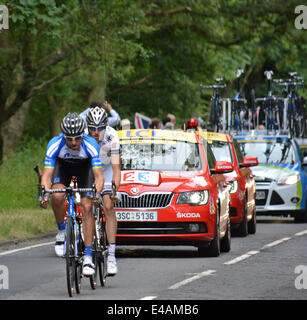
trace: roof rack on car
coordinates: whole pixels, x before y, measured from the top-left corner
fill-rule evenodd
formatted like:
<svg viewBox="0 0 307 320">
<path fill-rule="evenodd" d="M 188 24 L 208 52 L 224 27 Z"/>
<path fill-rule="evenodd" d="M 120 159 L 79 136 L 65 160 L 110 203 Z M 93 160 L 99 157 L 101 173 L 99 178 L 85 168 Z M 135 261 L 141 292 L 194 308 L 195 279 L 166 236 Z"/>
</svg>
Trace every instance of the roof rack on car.
<svg viewBox="0 0 307 320">
<path fill-rule="evenodd" d="M 287 136 L 297 138 L 302 138 L 307 137 L 307 129 L 306 106 L 305 99 L 297 93 L 297 88 L 304 86 L 304 78 L 298 77 L 296 72 L 289 73 L 291 79 L 273 79 L 273 71 L 265 71 L 264 74 L 268 82 L 268 91 L 265 97 L 255 97 L 255 90 L 251 90 L 251 99 L 247 101 L 243 93 L 238 91 L 233 98 L 218 97 L 215 114 L 218 111 L 218 123 L 216 131 L 233 134 L 234 136 L 241 135 L 247 130 L 251 136 L 251 131 L 254 131 L 253 135 L 257 134 L 261 134 L 279 136 Z M 281 92 L 274 94 L 273 89 L 275 90 L 279 87 L 285 87 Z M 239 69 L 240 70 L 239 77 L 243 71 Z M 263 131 L 259 133 L 256 131 Z"/>
</svg>

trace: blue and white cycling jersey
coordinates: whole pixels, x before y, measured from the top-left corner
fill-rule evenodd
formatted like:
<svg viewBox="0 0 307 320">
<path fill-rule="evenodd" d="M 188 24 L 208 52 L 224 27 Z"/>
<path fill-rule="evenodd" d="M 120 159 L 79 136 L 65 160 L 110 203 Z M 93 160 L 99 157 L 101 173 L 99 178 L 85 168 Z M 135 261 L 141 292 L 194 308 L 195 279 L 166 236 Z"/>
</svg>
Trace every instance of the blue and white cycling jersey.
<svg viewBox="0 0 307 320">
<path fill-rule="evenodd" d="M 85 134 L 84 134 L 79 150 L 74 150 L 68 147 L 66 143 L 64 135 L 61 132 L 61 134 L 51 139 L 48 144 L 46 153 L 45 162 L 45 168 L 55 168 L 56 159 L 58 158 L 69 161 L 69 162 L 77 160 L 91 159 L 91 163 L 92 167 L 102 167 L 102 163 L 99 156 L 99 146 L 95 139 Z"/>
</svg>

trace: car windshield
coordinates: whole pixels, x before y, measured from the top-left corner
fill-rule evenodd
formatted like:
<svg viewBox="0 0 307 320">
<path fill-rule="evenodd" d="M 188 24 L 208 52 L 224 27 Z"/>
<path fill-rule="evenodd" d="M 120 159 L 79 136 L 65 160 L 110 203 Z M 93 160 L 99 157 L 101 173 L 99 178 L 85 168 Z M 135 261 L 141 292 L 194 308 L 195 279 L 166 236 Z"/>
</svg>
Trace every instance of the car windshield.
<svg viewBox="0 0 307 320">
<path fill-rule="evenodd" d="M 181 141 L 168 141 L 164 140 L 163 143 L 158 140 L 144 141 L 136 141 L 139 143 L 126 142 L 122 139 L 121 144 L 121 170 L 132 170 L 136 169 L 143 170 L 181 171 L 190 171 L 199 170 L 202 168 L 202 164 L 199 149 L 199 144 Z"/>
<path fill-rule="evenodd" d="M 211 148 L 217 161 L 227 161 L 233 163 L 233 161 L 230 148 L 229 143 L 221 141 L 213 141 L 211 145 Z"/>
<path fill-rule="evenodd" d="M 278 142 L 244 142 L 240 143 L 240 147 L 245 157 L 246 156 L 250 156 L 257 157 L 259 162 L 260 163 L 291 164 L 295 164 L 297 160 L 294 149 L 290 141 L 280 141 Z"/>
</svg>

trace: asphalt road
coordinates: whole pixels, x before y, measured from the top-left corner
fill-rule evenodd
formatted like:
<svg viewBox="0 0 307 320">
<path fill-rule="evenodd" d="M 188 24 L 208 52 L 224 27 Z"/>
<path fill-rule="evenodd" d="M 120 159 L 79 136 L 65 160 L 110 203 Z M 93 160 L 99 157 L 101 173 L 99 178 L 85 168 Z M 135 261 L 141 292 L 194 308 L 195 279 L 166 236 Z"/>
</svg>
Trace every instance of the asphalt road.
<svg viewBox="0 0 307 320">
<path fill-rule="evenodd" d="M 257 217 L 257 233 L 243 238 L 232 238 L 232 250 L 228 253 L 223 253 L 217 258 L 199 258 L 195 247 L 128 247 L 119 246 L 117 252 L 119 272 L 115 277 L 107 278 L 107 284 L 104 288 L 97 286 L 96 290 L 91 290 L 88 278 L 83 278 L 81 293 L 72 298 L 68 297 L 66 286 L 65 260 L 54 255 L 54 238 L 41 240 L 40 242 L 30 242 L 11 247 L 0 247 L 0 299 L 21 300 L 60 300 L 71 299 L 78 300 L 82 299 L 89 300 L 169 300 L 248 300 L 253 299 L 272 300 L 307 300 L 307 294 L 307 224 L 295 224 L 291 218 Z"/>
</svg>

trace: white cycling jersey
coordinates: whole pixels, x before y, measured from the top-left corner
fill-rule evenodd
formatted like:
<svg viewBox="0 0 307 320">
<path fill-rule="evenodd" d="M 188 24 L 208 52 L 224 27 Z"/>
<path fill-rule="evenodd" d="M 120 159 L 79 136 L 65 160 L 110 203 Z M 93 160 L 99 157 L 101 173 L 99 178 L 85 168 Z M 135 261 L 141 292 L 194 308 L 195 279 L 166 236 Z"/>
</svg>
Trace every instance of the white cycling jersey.
<svg viewBox="0 0 307 320">
<path fill-rule="evenodd" d="M 105 183 L 110 183 L 112 182 L 113 174 L 113 170 L 112 166 L 111 157 L 113 155 L 119 154 L 120 150 L 120 144 L 118 135 L 116 131 L 116 130 L 109 126 L 107 126 L 105 130 L 101 133 L 99 140 L 100 154 L 100 159 L 103 165 L 102 167 L 103 169 Z M 104 187 L 104 190 L 109 189 L 111 189 L 111 185 L 110 187 L 109 185 Z"/>
</svg>

